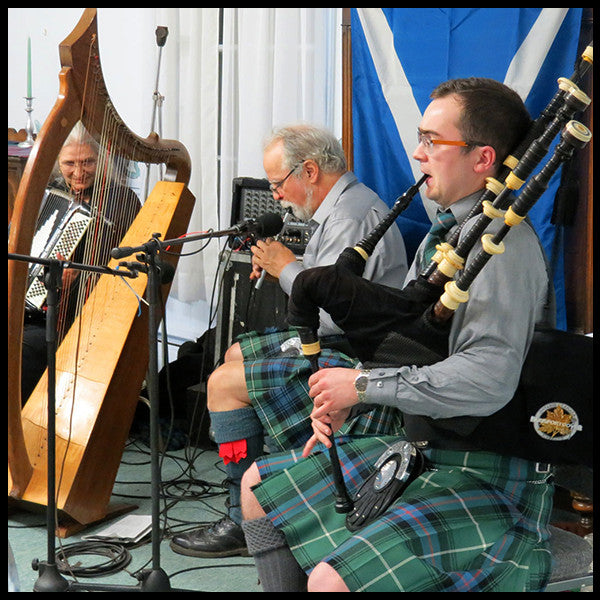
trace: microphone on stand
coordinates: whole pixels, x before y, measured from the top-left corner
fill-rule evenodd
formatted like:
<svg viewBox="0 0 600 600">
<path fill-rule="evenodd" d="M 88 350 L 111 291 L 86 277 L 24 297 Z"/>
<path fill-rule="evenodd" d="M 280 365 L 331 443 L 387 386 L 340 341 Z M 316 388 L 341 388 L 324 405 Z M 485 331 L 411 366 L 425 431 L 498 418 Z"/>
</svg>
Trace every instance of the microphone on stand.
<svg viewBox="0 0 600 600">
<path fill-rule="evenodd" d="M 182 242 L 182 240 L 191 241 L 198 239 L 213 238 L 223 236 L 239 235 L 241 233 L 250 233 L 260 237 L 270 237 L 279 233 L 283 226 L 283 219 L 278 213 L 265 213 L 257 219 L 248 219 L 233 226 L 230 229 L 221 231 L 209 231 L 205 233 L 189 237 L 163 241 L 159 243 L 165 246 Z M 119 259 L 124 258 L 138 252 L 143 252 L 147 249 L 143 245 L 135 247 L 117 247 L 112 249 L 110 253 L 112 258 Z M 154 234 L 153 241 L 157 241 L 157 237 L 161 234 Z"/>
<path fill-rule="evenodd" d="M 245 232 L 252 233 L 260 237 L 270 237 L 279 233 L 283 226 L 283 219 L 278 213 L 266 213 L 255 219 L 248 219 L 233 226 L 233 229 L 240 233 Z"/>
<path fill-rule="evenodd" d="M 285 215 L 282 221 L 282 226 L 278 235 L 276 235 L 274 239 L 277 241 L 281 240 L 281 235 L 286 224 L 290 221 L 293 216 L 292 210 L 288 210 Z M 263 269 L 260 276 L 256 282 L 255 287 L 256 291 L 260 289 L 265 278 L 267 273 L 266 269 Z"/>
</svg>

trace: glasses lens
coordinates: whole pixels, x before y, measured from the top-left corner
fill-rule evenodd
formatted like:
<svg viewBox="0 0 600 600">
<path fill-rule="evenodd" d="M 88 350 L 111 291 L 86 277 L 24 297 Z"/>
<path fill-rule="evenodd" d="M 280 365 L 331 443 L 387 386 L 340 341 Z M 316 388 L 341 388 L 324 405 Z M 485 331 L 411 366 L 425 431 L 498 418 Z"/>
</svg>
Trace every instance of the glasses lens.
<svg viewBox="0 0 600 600">
<path fill-rule="evenodd" d="M 279 181 L 273 182 L 270 185 L 270 189 L 273 193 L 274 192 L 280 188 L 285 182 L 290 175 L 291 173 L 290 171 L 283 179 Z"/>
<path fill-rule="evenodd" d="M 430 138 L 425 134 L 424 134 L 419 131 L 417 132 L 417 136 L 418 144 L 422 144 L 424 151 L 428 154 L 430 154 L 432 149 L 433 145 Z"/>
<path fill-rule="evenodd" d="M 297 168 L 303 164 L 303 162 L 300 162 L 294 166 L 282 180 L 276 182 L 272 182 L 269 187 L 272 192 L 276 192 L 279 188 L 281 188 L 286 181 L 294 172 Z"/>
</svg>

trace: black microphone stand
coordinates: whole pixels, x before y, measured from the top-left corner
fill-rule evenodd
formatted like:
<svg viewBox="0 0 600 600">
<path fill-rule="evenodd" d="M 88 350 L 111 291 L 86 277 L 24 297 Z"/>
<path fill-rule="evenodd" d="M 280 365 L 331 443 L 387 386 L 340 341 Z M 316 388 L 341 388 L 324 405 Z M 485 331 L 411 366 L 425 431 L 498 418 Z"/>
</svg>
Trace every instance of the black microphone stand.
<svg viewBox="0 0 600 600">
<path fill-rule="evenodd" d="M 145 272 L 148 276 L 147 295 L 149 316 L 148 323 L 149 358 L 148 366 L 147 385 L 150 407 L 151 474 L 152 538 L 152 569 L 141 574 L 141 586 L 129 589 L 132 591 L 185 591 L 171 589 L 169 579 L 160 565 L 160 533 L 159 518 L 160 506 L 159 423 L 158 343 L 157 328 L 160 315 L 160 286 L 170 281 L 175 273 L 172 266 L 159 260 L 158 256 L 161 250 L 194 241 L 215 237 L 236 235 L 246 230 L 249 224 L 241 224 L 227 230 L 205 232 L 182 238 L 160 241 L 160 234 L 155 233 L 149 241 L 137 247 L 115 247 L 111 252 L 112 257 L 118 259 L 135 254 L 140 263 L 123 262 L 128 268 Z M 110 591 L 120 589 L 115 586 L 105 586 L 101 588 Z M 83 589 L 78 584 L 74 584 L 75 589 Z"/>
<path fill-rule="evenodd" d="M 160 286 L 170 281 L 174 272 L 162 266 L 157 259 L 159 243 L 154 239 L 146 245 L 142 264 L 138 268 L 148 274 L 147 295 L 149 315 L 148 322 L 148 333 L 149 353 L 147 387 L 149 396 L 150 410 L 151 475 L 151 510 L 152 569 L 142 572 L 141 577 L 140 591 L 149 592 L 173 591 L 168 576 L 160 566 L 160 483 L 161 479 L 159 457 L 159 437 L 160 433 L 159 418 L 158 357 L 158 348 L 157 325 L 159 320 Z"/>
<path fill-rule="evenodd" d="M 64 268 L 73 268 L 79 270 L 132 278 L 137 277 L 137 273 L 124 270 L 114 270 L 107 267 L 87 265 L 54 259 L 45 259 L 24 255 L 8 253 L 8 259 L 45 265 L 44 284 L 47 292 L 46 305 L 46 318 L 47 384 L 48 403 L 47 408 L 48 447 L 47 452 L 47 501 L 46 516 L 47 538 L 47 557 L 45 561 L 33 559 L 32 568 L 40 574 L 34 586 L 35 592 L 64 592 L 73 590 L 76 585 L 70 582 L 60 574 L 56 562 L 55 552 L 56 506 L 56 450 L 55 427 L 56 386 L 57 309 Z"/>
<path fill-rule="evenodd" d="M 174 271 L 171 266 L 159 262 L 156 257 L 161 244 L 155 235 L 151 241 L 138 248 L 145 252 L 139 263 L 127 263 L 128 270 L 114 270 L 107 267 L 97 267 L 56 260 L 9 254 L 9 258 L 42 264 L 49 268 L 44 282 L 48 292 L 46 327 L 48 362 L 48 495 L 47 505 L 48 556 L 46 561 L 33 560 L 33 568 L 41 573 L 34 587 L 34 592 L 87 591 L 154 592 L 184 591 L 171 589 L 169 579 L 160 565 L 160 477 L 159 454 L 158 358 L 156 325 L 158 321 L 160 285 L 167 282 L 166 277 L 172 277 Z M 135 278 L 140 270 L 148 274 L 147 290 L 149 310 L 148 336 L 149 344 L 148 386 L 150 406 L 150 424 L 151 458 L 152 568 L 139 574 L 140 584 L 134 586 L 72 582 L 64 578 L 58 570 L 55 558 L 54 536 L 56 527 L 55 510 L 55 409 L 56 307 L 64 267 Z"/>
<path fill-rule="evenodd" d="M 43 261 L 30 259 L 39 264 L 46 264 L 44 283 L 47 291 L 46 334 L 47 368 L 48 374 L 47 386 L 48 390 L 47 418 L 48 438 L 47 463 L 47 503 L 46 516 L 47 538 L 47 560 L 41 562 L 34 558 L 33 566 L 34 570 L 38 570 L 40 574 L 34 586 L 34 591 L 67 591 L 69 585 L 67 580 L 60 574 L 56 565 L 54 540 L 56 524 L 55 510 L 56 506 L 55 451 L 55 416 L 56 394 L 55 386 L 56 374 L 56 334 L 57 310 L 59 295 L 62 279 L 63 267 L 61 262 L 57 260 Z"/>
<path fill-rule="evenodd" d="M 160 241 L 160 234 L 154 234 L 151 241 L 136 247 L 121 247 L 113 248 L 111 252 L 112 258 L 118 259 L 126 257 L 139 252 L 147 252 L 150 244 L 156 244 L 156 252 L 168 247 L 180 245 L 190 242 L 227 236 L 236 236 L 243 233 L 255 233 L 259 235 L 274 235 L 280 231 L 284 221 L 280 218 L 278 223 L 276 224 L 279 229 L 273 233 L 264 230 L 270 226 L 262 222 L 260 218 L 257 220 L 250 219 L 233 226 L 228 229 L 215 231 L 211 230 L 181 238 L 176 238 Z"/>
</svg>

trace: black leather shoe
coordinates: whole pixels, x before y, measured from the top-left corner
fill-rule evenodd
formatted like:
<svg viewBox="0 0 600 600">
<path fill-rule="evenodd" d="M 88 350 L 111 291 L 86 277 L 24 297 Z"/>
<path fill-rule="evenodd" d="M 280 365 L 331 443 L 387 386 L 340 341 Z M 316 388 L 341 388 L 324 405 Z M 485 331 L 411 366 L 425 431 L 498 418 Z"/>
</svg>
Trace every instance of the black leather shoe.
<svg viewBox="0 0 600 600">
<path fill-rule="evenodd" d="M 209 558 L 225 557 L 238 555 L 243 556 L 249 556 L 242 528 L 228 517 L 224 518 L 208 526 L 174 536 L 170 543 L 171 549 L 177 553 L 189 556 Z"/>
</svg>

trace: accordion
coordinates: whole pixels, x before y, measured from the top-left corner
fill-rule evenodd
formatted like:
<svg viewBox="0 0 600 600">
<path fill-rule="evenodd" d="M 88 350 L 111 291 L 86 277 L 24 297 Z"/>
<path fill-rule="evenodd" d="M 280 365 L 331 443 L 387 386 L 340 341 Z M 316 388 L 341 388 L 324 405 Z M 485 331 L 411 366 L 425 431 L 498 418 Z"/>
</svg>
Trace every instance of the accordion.
<svg viewBox="0 0 600 600">
<path fill-rule="evenodd" d="M 32 242 L 31 255 L 42 259 L 54 259 L 59 255 L 66 260 L 70 259 L 89 226 L 92 219 L 89 209 L 82 205 L 75 202 L 70 194 L 54 189 L 48 189 L 45 193 Z M 26 299 L 26 309 L 31 310 L 40 310 L 46 301 L 47 291 L 43 281 L 44 266 L 39 264 L 31 264 L 28 276 Z"/>
</svg>

